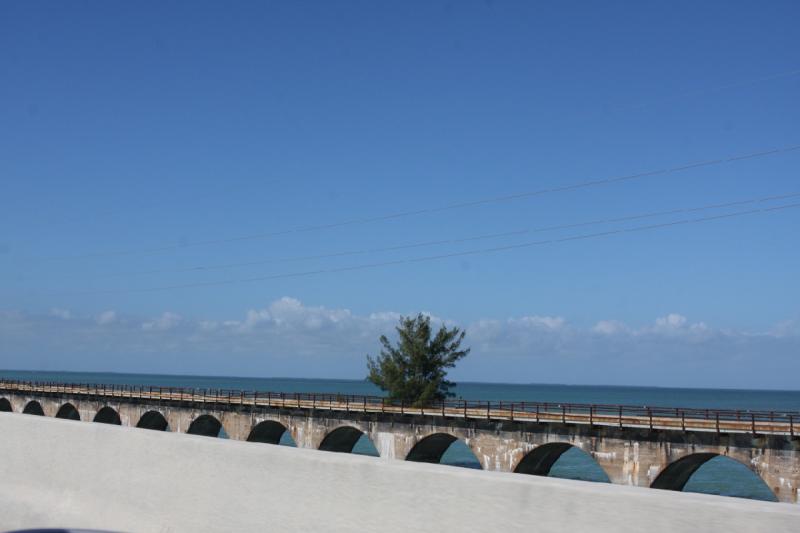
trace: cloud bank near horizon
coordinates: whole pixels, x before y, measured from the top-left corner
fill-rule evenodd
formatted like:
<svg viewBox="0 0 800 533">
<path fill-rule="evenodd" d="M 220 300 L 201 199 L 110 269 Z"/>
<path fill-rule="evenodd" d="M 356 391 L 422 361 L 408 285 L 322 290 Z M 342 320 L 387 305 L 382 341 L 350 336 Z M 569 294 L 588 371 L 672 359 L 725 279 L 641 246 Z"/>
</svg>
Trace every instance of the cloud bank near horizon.
<svg viewBox="0 0 800 533">
<path fill-rule="evenodd" d="M 52 309 L 48 315 L 0 310 L 0 367 L 19 369 L 270 376 L 358 378 L 365 374 L 365 354 L 378 352 L 378 336 L 392 332 L 401 314 L 393 311 L 359 315 L 348 310 L 305 305 L 297 299 L 284 297 L 260 309 L 250 309 L 240 318 L 218 321 L 185 317 L 168 310 L 155 317 L 134 317 L 113 309 L 84 317 L 66 309 Z M 484 319 L 462 325 L 445 318 L 432 316 L 434 322 L 465 327 L 472 352 L 451 375 L 457 380 L 482 381 L 797 389 L 795 377 L 800 371 L 800 321 L 787 320 L 761 332 L 718 329 L 674 312 L 637 327 L 612 319 L 601 319 L 589 327 L 578 327 L 562 317 L 533 315 L 503 319 Z"/>
</svg>

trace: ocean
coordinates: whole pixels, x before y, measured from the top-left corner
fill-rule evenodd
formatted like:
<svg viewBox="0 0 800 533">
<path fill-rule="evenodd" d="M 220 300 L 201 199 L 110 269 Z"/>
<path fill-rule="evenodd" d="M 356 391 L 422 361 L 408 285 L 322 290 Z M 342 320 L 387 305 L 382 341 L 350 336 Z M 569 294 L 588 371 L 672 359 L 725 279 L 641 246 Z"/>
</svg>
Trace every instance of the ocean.
<svg viewBox="0 0 800 533">
<path fill-rule="evenodd" d="M 461 382 L 453 390 L 457 398 L 468 400 L 501 401 L 533 401 L 563 403 L 623 404 L 627 405 L 783 411 L 800 411 L 800 391 L 713 389 L 666 388 L 654 387 L 541 384 L 514 384 Z M 22 380 L 206 388 L 237 389 L 291 393 L 304 392 L 380 395 L 381 391 L 365 380 L 351 380 L 201 376 L 111 373 L 0 370 L 0 378 Z M 688 491 L 774 501 L 774 495 L 764 482 L 744 465 L 726 457 L 717 457 L 703 465 L 690 479 L 684 490 Z M 550 476 L 608 483 L 608 478 L 592 457 L 576 447 L 561 456 L 550 472 Z M 455 441 L 442 458 L 442 463 L 469 468 L 481 468 L 473 454 L 462 441 Z M 363 436 L 352 452 L 367 455 L 377 455 L 377 451 L 367 437 Z M 287 432 L 281 443 L 290 446 L 294 444 Z"/>
</svg>

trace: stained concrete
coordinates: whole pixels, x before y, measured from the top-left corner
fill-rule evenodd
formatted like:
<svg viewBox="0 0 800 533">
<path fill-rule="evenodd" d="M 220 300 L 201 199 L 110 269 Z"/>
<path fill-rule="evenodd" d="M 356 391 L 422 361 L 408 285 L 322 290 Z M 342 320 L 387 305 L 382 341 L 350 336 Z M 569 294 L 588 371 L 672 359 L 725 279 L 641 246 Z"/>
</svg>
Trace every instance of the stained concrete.
<svg viewBox="0 0 800 533">
<path fill-rule="evenodd" d="M 365 457 L 116 426 L 0 412 L 0 529 L 64 526 L 142 532 L 221 531 L 430 532 L 560 532 L 564 531 L 677 533 L 705 531 L 794 533 L 800 523 L 799 506 L 548 478 L 470 470 L 430 464 L 377 460 Z"/>
<path fill-rule="evenodd" d="M 41 404 L 47 416 L 53 416 L 67 403 L 75 405 L 82 421 L 89 421 L 105 406 L 118 411 L 122 426 L 135 426 L 147 411 L 159 411 L 168 422 L 170 431 L 187 433 L 193 421 L 204 415 L 214 416 L 230 439 L 245 441 L 258 423 L 270 420 L 282 424 L 300 448 L 319 449 L 326 437 L 338 428 L 351 427 L 363 432 L 372 440 L 381 458 L 403 460 L 409 457 L 432 457 L 444 450 L 425 449 L 423 453 L 411 453 L 420 442 L 431 443 L 429 437 L 442 434 L 461 439 L 470 447 L 484 470 L 514 472 L 528 454 L 544 444 L 563 443 L 580 448 L 592 456 L 615 484 L 649 487 L 668 466 L 692 454 L 717 454 L 727 456 L 742 463 L 763 479 L 780 501 L 797 504 L 799 500 L 800 476 L 800 438 L 779 435 L 719 434 L 714 432 L 653 430 L 638 428 L 465 419 L 447 417 L 338 411 L 202 404 L 188 402 L 112 401 L 82 397 L 78 395 L 26 394 L 4 394 L 17 414 L 33 399 Z M 438 440 L 449 442 L 452 438 Z"/>
</svg>

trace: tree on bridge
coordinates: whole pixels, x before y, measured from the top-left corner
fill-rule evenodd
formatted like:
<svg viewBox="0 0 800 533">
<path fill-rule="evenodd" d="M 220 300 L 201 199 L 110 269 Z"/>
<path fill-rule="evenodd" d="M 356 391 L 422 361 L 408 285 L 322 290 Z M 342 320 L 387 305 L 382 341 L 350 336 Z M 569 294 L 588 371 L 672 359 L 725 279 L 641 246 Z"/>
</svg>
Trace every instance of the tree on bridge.
<svg viewBox="0 0 800 533">
<path fill-rule="evenodd" d="M 400 324 L 396 328 L 399 339 L 394 347 L 384 334 L 379 338 L 383 347 L 378 358 L 367 357 L 369 374 L 367 379 L 388 393 L 389 399 L 416 406 L 423 406 L 454 396 L 449 390 L 454 384 L 446 379 L 447 369 L 454 367 L 456 362 L 466 356 L 470 350 L 459 348 L 466 332 L 456 327 L 448 328 L 442 325 L 434 337 L 429 317 L 420 313 L 415 317 L 401 317 Z"/>
</svg>

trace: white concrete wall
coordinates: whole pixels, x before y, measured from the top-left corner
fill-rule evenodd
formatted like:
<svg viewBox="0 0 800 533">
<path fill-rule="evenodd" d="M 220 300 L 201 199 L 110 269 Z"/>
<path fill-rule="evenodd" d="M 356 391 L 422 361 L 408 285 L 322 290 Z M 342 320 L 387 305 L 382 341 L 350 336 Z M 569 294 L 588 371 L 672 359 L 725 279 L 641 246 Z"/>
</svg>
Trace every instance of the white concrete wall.
<svg viewBox="0 0 800 533">
<path fill-rule="evenodd" d="M 435 531 L 442 532 L 648 532 L 800 532 L 799 506 L 502 473 L 474 471 L 446 466 L 376 460 L 372 458 L 137 429 L 0 412 L 0 530 L 26 527 L 63 526 L 142 532 L 220 531 L 387 532 Z"/>
</svg>

